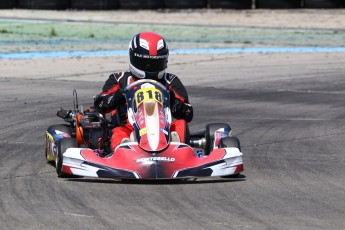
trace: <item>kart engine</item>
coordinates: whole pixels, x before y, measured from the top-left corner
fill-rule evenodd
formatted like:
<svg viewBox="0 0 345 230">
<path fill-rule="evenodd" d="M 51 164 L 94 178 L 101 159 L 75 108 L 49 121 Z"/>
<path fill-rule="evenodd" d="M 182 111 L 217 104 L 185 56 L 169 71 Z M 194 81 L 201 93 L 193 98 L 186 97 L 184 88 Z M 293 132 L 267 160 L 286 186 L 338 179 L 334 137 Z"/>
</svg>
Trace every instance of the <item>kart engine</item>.
<svg viewBox="0 0 345 230">
<path fill-rule="evenodd" d="M 80 121 L 80 124 L 79 124 L 82 129 L 82 136 L 83 144 L 92 149 L 98 149 L 103 141 L 104 139 L 106 130 L 104 122 L 100 120 L 97 116 L 92 113 L 85 113 Z"/>
</svg>

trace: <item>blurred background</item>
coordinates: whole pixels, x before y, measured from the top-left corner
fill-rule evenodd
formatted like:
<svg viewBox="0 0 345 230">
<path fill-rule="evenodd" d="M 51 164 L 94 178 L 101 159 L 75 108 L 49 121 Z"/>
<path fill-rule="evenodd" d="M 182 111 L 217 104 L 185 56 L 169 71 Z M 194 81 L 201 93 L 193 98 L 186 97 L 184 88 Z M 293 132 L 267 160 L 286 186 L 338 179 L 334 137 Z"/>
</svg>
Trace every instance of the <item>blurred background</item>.
<svg viewBox="0 0 345 230">
<path fill-rule="evenodd" d="M 85 51 L 126 50 L 131 37 L 140 31 L 154 31 L 162 35 L 168 40 L 171 49 L 183 49 L 206 48 L 217 49 L 259 47 L 338 47 L 344 45 L 345 30 L 343 28 L 345 0 L 0 0 L 0 57 L 9 57 L 10 53 L 72 51 Z"/>
</svg>

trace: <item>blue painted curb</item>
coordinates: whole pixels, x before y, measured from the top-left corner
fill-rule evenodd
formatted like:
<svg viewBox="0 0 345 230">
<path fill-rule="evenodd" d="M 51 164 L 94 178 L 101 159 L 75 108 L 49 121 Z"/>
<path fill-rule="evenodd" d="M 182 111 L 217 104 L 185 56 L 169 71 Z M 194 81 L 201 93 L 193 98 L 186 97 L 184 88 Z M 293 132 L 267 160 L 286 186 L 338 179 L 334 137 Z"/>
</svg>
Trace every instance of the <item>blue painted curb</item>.
<svg viewBox="0 0 345 230">
<path fill-rule="evenodd" d="M 264 48 L 216 48 L 194 49 L 175 49 L 170 51 L 171 54 L 205 54 L 228 53 L 288 53 L 329 52 L 345 52 L 345 47 L 272 47 L 268 48 L 262 47 Z M 38 52 L 28 52 L 6 53 L 0 53 L 0 59 L 16 59 L 39 58 L 49 58 L 56 57 L 60 58 L 67 57 L 89 57 L 112 56 L 124 56 L 128 55 L 128 50 L 103 50 L 99 51 L 60 51 Z"/>
</svg>

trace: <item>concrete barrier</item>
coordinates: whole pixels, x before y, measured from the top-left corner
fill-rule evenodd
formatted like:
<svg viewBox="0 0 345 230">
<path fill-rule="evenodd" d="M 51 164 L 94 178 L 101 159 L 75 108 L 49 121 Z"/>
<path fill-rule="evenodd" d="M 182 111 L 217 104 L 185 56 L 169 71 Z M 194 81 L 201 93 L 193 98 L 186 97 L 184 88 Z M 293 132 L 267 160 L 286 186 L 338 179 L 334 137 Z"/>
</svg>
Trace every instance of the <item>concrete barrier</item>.
<svg viewBox="0 0 345 230">
<path fill-rule="evenodd" d="M 188 9 L 203 8 L 207 8 L 208 6 L 208 0 L 164 0 L 165 4 L 165 8 L 182 9 Z"/>
<path fill-rule="evenodd" d="M 251 9 L 253 5 L 253 1 L 251 0 L 209 0 L 209 7 L 212 8 L 218 8 L 235 9 Z"/>
<path fill-rule="evenodd" d="M 164 8 L 165 6 L 164 1 L 162 0 L 146 0 L 142 1 L 138 0 L 119 0 L 121 10 L 122 9 L 155 9 Z"/>
<path fill-rule="evenodd" d="M 253 8 L 280 9 L 313 8 L 345 8 L 345 0 L 0 0 L 0 9 L 22 8 L 23 9 L 46 9 L 57 10 L 72 9 L 95 10 L 129 9 L 194 9 L 201 8 L 224 9 L 249 9 Z"/>
<path fill-rule="evenodd" d="M 117 0 L 70 0 L 71 2 L 70 8 L 75 9 L 95 10 L 103 10 L 118 9 L 119 7 L 119 1 Z"/>
<path fill-rule="evenodd" d="M 61 10 L 69 8 L 70 4 L 70 0 L 18 0 L 17 5 L 18 8 L 29 9 L 46 9 Z"/>
<path fill-rule="evenodd" d="M 345 7 L 345 0 L 304 0 L 304 8 L 338 8 Z"/>
<path fill-rule="evenodd" d="M 256 8 L 260 8 L 277 9 L 283 9 L 300 8 L 301 6 L 301 0 L 255 0 L 255 1 Z"/>
<path fill-rule="evenodd" d="M 1 0 L 0 3 L 0 9 L 10 9 L 15 7 L 16 5 L 16 0 Z"/>
</svg>

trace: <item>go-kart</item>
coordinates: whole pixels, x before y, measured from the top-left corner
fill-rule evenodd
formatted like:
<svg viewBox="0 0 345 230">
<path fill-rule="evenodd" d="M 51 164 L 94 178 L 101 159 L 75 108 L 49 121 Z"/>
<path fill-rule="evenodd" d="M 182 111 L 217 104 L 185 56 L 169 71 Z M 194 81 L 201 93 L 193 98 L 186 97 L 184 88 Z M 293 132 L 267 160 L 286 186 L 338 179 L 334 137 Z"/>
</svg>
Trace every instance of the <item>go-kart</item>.
<svg viewBox="0 0 345 230">
<path fill-rule="evenodd" d="M 125 179 L 177 179 L 207 177 L 229 177 L 240 174 L 243 170 L 243 161 L 239 139 L 233 136 L 229 124 L 215 123 L 206 125 L 205 130 L 189 133 L 188 143 L 182 143 L 172 137 L 170 126 L 172 122 L 170 107 L 170 94 L 165 86 L 153 80 L 139 80 L 126 87 L 123 92 L 126 98 L 128 119 L 134 130 L 131 135 L 129 141 L 122 143 L 113 150 L 107 151 L 111 134 L 112 126 L 105 114 L 89 110 L 83 111 L 79 105 L 76 91 L 74 91 L 74 110 L 59 109 L 57 115 L 65 120 L 68 124 L 51 125 L 45 133 L 45 156 L 48 162 L 55 162 L 56 170 L 59 177 L 65 177 L 71 175 L 90 177 Z"/>
</svg>

